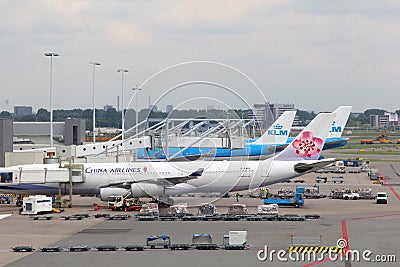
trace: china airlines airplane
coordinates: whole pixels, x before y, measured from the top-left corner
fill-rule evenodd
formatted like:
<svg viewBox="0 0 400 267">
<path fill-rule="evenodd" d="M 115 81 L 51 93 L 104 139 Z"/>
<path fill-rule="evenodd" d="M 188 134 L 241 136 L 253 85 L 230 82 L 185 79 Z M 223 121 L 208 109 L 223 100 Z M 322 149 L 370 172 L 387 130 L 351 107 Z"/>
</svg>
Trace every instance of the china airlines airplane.
<svg viewBox="0 0 400 267">
<path fill-rule="evenodd" d="M 283 151 L 272 157 L 261 161 L 205 161 L 183 162 L 134 162 L 112 163 L 88 163 L 71 165 L 71 171 L 74 194 L 99 194 L 102 200 L 106 200 L 110 195 L 121 195 L 130 190 L 133 197 L 152 197 L 166 203 L 172 204 L 170 196 L 193 192 L 217 192 L 224 194 L 228 192 L 245 190 L 285 181 L 301 175 L 324 167 L 332 163 L 336 159 L 319 159 L 332 122 L 336 115 L 335 113 L 320 113 L 315 118 Z M 38 194 L 57 195 L 59 183 L 64 178 L 62 190 L 64 194 L 68 189 L 69 169 L 59 164 L 36 164 L 34 165 L 23 165 L 0 169 L 0 192 L 20 194 Z"/>
</svg>

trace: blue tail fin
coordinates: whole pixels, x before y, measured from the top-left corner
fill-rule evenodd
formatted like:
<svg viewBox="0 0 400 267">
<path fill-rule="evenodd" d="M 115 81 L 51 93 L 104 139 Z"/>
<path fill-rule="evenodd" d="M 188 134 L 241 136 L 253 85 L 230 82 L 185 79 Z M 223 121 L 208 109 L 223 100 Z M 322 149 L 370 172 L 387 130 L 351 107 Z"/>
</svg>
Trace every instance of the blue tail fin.
<svg viewBox="0 0 400 267">
<path fill-rule="evenodd" d="M 295 139 L 281 152 L 277 155 L 275 157 L 276 160 L 283 160 L 292 161 L 308 159 L 314 159 L 314 160 L 319 158 L 326 139 L 328 135 L 332 122 L 336 115 L 336 113 L 320 113 L 315 117 Z"/>
</svg>

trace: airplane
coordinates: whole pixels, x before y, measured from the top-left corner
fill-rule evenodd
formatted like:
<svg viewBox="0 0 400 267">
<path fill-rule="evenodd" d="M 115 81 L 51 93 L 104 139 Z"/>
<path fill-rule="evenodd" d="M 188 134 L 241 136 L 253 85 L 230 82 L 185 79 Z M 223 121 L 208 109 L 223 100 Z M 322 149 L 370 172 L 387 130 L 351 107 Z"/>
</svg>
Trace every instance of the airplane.
<svg viewBox="0 0 400 267">
<path fill-rule="evenodd" d="M 208 160 L 256 160 L 265 159 L 277 152 L 281 151 L 289 144 L 293 141 L 294 137 L 289 137 L 289 132 L 295 116 L 296 111 L 285 111 L 267 131 L 258 139 L 248 139 L 243 149 L 219 148 L 204 147 L 206 148 L 191 147 L 180 153 L 173 159 L 177 161 L 186 160 L 195 160 L 199 159 Z M 331 129 L 324 146 L 323 150 L 340 147 L 346 145 L 348 139 L 341 137 L 351 111 L 353 106 L 339 106 L 333 113 L 337 114 L 332 123 Z M 157 148 L 154 150 L 149 150 L 148 157 L 145 156 L 144 149 L 139 149 L 137 159 L 167 159 L 163 148 Z M 168 150 L 170 156 L 182 150 L 182 147 L 169 147 Z"/>
<path fill-rule="evenodd" d="M 295 117 L 296 111 L 285 111 L 265 133 L 259 139 L 249 139 L 245 144 L 244 148 L 235 149 L 219 147 L 215 148 L 211 147 L 191 147 L 180 153 L 176 158 L 177 160 L 188 159 L 196 159 L 201 158 L 205 160 L 211 160 L 252 159 L 259 160 L 261 155 L 270 155 L 275 153 L 276 146 L 285 144 Z M 139 149 L 137 159 L 167 159 L 162 147 L 157 149 L 148 151 L 148 157 L 145 157 L 145 153 L 144 149 Z M 168 147 L 169 156 L 170 156 L 182 150 L 182 147 Z"/>
<path fill-rule="evenodd" d="M 87 163 L 81 164 L 75 169 L 64 168 L 59 164 L 40 164 L 22 165 L 0 169 L 0 192 L 19 194 L 37 194 L 56 195 L 58 191 L 58 183 L 47 181 L 54 181 L 63 175 L 70 173 L 71 180 L 81 175 L 81 182 L 75 182 L 73 188 L 73 194 L 99 194 L 102 200 L 107 200 L 109 196 L 123 194 L 130 190 L 132 197 L 152 197 L 160 201 L 171 205 L 173 201 L 170 197 L 179 194 L 195 192 L 218 192 L 222 195 L 228 192 L 246 190 L 285 181 L 322 168 L 334 162 L 336 159 L 319 159 L 326 138 L 328 134 L 331 123 L 336 115 L 335 113 L 320 113 L 314 119 L 283 151 L 268 159 L 261 161 L 203 161 L 181 162 L 133 162 L 111 163 Z M 69 190 L 67 181 L 61 189 L 64 194 Z M 35 183 L 35 179 L 41 179 L 42 183 Z M 24 178 L 30 182 L 24 184 Z M 32 176 L 27 175 L 29 169 Z M 42 172 L 46 177 L 40 177 Z"/>
<path fill-rule="evenodd" d="M 332 122 L 331 129 L 325 143 L 323 150 L 341 147 L 347 144 L 347 142 L 348 138 L 342 138 L 343 131 L 345 127 L 348 120 L 350 114 L 352 110 L 352 106 L 340 106 L 334 111 L 332 112 L 337 114 L 335 118 Z M 294 138 L 293 137 L 289 137 L 286 143 L 289 145 Z"/>
</svg>

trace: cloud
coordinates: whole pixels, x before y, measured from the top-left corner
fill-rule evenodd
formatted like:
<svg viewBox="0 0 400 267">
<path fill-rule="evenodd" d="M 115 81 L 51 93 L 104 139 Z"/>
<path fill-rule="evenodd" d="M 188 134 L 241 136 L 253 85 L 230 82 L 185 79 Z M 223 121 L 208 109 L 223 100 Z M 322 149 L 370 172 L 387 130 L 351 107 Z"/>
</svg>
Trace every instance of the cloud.
<svg viewBox="0 0 400 267">
<path fill-rule="evenodd" d="M 146 42 L 150 39 L 150 35 L 142 30 L 140 28 L 137 24 L 133 23 L 125 23 L 121 21 L 114 20 L 109 22 L 108 26 L 106 31 L 108 40 L 109 41 L 115 44 L 119 44 L 121 46 L 128 46 L 140 44 Z"/>
<path fill-rule="evenodd" d="M 158 20 L 160 24 L 174 27 L 181 30 L 190 29 L 196 31 L 196 29 L 204 27 L 211 31 L 218 29 L 224 29 L 237 26 L 251 11 L 261 7 L 268 7 L 284 1 L 261 1 L 223 0 L 220 1 L 206 0 L 204 1 L 177 1 L 172 3 L 171 5 L 158 15 Z"/>
</svg>

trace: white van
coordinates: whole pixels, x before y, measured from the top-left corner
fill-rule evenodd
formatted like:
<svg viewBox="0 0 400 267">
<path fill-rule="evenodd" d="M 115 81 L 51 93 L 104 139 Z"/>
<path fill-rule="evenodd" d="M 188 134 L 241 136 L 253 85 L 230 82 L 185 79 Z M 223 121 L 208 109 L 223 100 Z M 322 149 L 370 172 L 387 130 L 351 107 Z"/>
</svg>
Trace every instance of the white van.
<svg viewBox="0 0 400 267">
<path fill-rule="evenodd" d="M 388 202 L 388 197 L 386 193 L 387 192 L 379 192 L 377 193 L 376 202 L 378 204 L 387 204 Z"/>
</svg>

